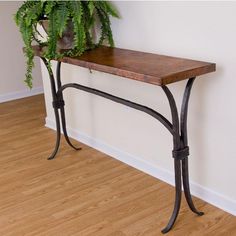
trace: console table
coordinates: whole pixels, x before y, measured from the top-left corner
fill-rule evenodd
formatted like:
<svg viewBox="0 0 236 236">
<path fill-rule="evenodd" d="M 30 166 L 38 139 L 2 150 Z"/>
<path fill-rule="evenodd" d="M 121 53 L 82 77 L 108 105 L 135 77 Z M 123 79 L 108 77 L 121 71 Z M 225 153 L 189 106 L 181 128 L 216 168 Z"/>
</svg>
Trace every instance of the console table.
<svg viewBox="0 0 236 236">
<path fill-rule="evenodd" d="M 55 148 L 49 159 L 53 159 L 56 155 L 60 145 L 61 129 L 62 128 L 67 143 L 76 150 L 81 149 L 74 146 L 70 140 L 67 133 L 64 107 L 63 92 L 66 88 L 74 88 L 100 96 L 141 111 L 145 112 L 163 124 L 168 130 L 173 137 L 173 148 L 172 155 L 174 160 L 175 180 L 175 200 L 173 212 L 167 225 L 161 232 L 166 233 L 173 227 L 179 212 L 181 202 L 182 182 L 186 200 L 191 210 L 199 216 L 203 215 L 203 212 L 199 212 L 194 205 L 191 196 L 189 184 L 188 161 L 189 151 L 187 133 L 187 119 L 188 105 L 191 89 L 196 76 L 201 75 L 215 71 L 215 64 L 211 63 L 147 53 L 123 49 L 106 47 L 104 46 L 85 52 L 82 56 L 76 57 L 65 57 L 58 60 L 55 79 L 53 73 L 48 66 L 48 62 L 43 56 L 43 49 L 38 46 L 34 46 L 34 53 L 42 59 L 48 69 L 51 86 L 52 98 L 52 103 L 55 113 L 57 136 Z M 67 63 L 95 70 L 120 76 L 126 78 L 156 85 L 161 87 L 167 97 L 171 111 L 172 121 L 170 121 L 158 112 L 150 108 L 125 99 L 104 92 L 99 90 L 76 83 L 61 84 L 61 62 Z M 181 109 L 180 116 L 178 114 L 177 107 L 173 96 L 167 85 L 184 79 L 188 79 L 184 92 Z"/>
</svg>

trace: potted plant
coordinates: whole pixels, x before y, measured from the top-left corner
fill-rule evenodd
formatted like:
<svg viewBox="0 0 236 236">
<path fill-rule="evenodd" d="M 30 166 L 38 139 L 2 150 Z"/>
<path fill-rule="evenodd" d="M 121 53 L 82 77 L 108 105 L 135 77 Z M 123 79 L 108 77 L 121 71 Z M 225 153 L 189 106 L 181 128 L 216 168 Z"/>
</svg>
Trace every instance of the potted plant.
<svg viewBox="0 0 236 236">
<path fill-rule="evenodd" d="M 118 13 L 112 4 L 107 1 L 93 1 L 89 0 L 85 1 L 77 1 L 73 0 L 69 1 L 62 1 L 58 0 L 54 1 L 46 1 L 42 0 L 36 1 L 27 0 L 22 4 L 15 15 L 15 21 L 21 33 L 25 47 L 24 52 L 27 59 L 27 68 L 25 81 L 30 88 L 32 88 L 32 73 L 34 54 L 32 46 L 35 43 L 41 46 L 45 46 L 44 56 L 49 62 L 48 64 L 50 68 L 50 60 L 57 59 L 66 55 L 73 56 L 79 56 L 85 51 L 105 43 L 112 47 L 114 46 L 110 20 L 110 16 L 117 17 L 118 19 Z M 47 33 L 47 37 L 46 41 L 42 41 L 38 38 L 42 37 L 37 28 L 38 24 L 42 25 Z M 100 24 L 101 30 L 97 44 L 92 34 L 94 27 Z"/>
</svg>

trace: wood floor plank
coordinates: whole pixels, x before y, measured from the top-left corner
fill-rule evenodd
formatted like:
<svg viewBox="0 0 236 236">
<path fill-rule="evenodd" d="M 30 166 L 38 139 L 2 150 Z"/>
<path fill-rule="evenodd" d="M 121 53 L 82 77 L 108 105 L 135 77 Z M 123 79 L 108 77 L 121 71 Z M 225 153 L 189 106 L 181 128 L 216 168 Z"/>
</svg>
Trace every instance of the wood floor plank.
<svg viewBox="0 0 236 236">
<path fill-rule="evenodd" d="M 55 138 L 55 132 L 44 126 L 45 113 L 44 100 L 41 95 L 0 104 L 0 213 L 0 236 L 140 236 L 151 236 L 162 235 L 160 231 L 168 221 L 172 210 L 174 191 L 173 187 L 135 169 L 85 145 L 81 144 L 82 150 L 77 152 L 73 150 L 63 141 L 57 158 L 51 161 L 46 160 L 54 146 Z M 199 199 L 194 198 L 196 205 L 207 214 L 202 217 L 195 216 L 188 208 L 184 199 L 178 220 L 172 231 L 167 235 L 194 236 L 204 235 L 225 236 L 236 235 L 236 217 L 229 214 Z"/>
</svg>

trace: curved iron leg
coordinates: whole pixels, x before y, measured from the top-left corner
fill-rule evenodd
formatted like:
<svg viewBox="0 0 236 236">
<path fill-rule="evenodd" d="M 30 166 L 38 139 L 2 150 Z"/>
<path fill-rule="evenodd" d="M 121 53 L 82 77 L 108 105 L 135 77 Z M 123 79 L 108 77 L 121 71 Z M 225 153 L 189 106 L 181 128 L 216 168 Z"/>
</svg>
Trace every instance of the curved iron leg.
<svg viewBox="0 0 236 236">
<path fill-rule="evenodd" d="M 186 86 L 183 98 L 181 110 L 181 135 L 182 147 L 184 147 L 188 146 L 187 129 L 187 122 L 188 104 L 192 86 L 195 79 L 196 78 L 190 78 Z M 195 207 L 193 202 L 192 199 L 190 191 L 189 180 L 188 161 L 188 157 L 187 157 L 182 160 L 182 168 L 183 184 L 184 192 L 186 200 L 191 210 L 195 213 L 201 216 L 201 215 L 205 214 L 203 212 L 199 212 Z"/>
<path fill-rule="evenodd" d="M 58 109 L 54 108 L 55 117 L 56 123 L 56 128 L 57 136 L 56 143 L 53 153 L 48 157 L 48 161 L 49 160 L 53 159 L 56 155 L 59 149 L 61 136 L 60 125 L 59 113 Z"/>
<path fill-rule="evenodd" d="M 182 186 L 181 179 L 181 165 L 180 160 L 175 159 L 174 163 L 175 165 L 175 200 L 174 209 L 170 219 L 167 225 L 161 232 L 164 234 L 170 231 L 174 224 L 178 215 L 180 209 L 181 201 L 181 194 L 182 194 L 181 190 Z"/>
<path fill-rule="evenodd" d="M 175 199 L 174 208 L 170 219 L 167 225 L 162 231 L 162 233 L 167 233 L 173 226 L 177 218 L 180 209 L 181 201 L 182 190 L 181 169 L 181 160 L 176 158 L 174 161 L 175 179 Z M 173 127 L 174 133 L 173 137 L 173 141 L 174 151 L 178 151 L 181 147 L 181 144 L 179 132 L 179 118 L 176 104 L 173 96 L 169 89 L 165 86 L 161 86 L 166 95 L 168 99 L 171 111 Z"/>
<path fill-rule="evenodd" d="M 191 194 L 190 192 L 189 181 L 188 164 L 188 159 L 186 158 L 182 160 L 182 166 L 183 182 L 184 192 L 186 200 L 191 210 L 195 213 L 200 216 L 204 215 L 204 212 L 201 212 L 196 209 L 192 200 Z"/>
<path fill-rule="evenodd" d="M 48 71 L 50 80 L 52 96 L 54 112 L 55 116 L 56 125 L 56 129 L 57 137 L 55 147 L 53 153 L 48 157 L 48 161 L 49 160 L 53 159 L 56 155 L 58 151 L 60 144 L 61 137 L 60 122 L 59 113 L 58 109 L 59 109 L 55 104 L 57 103 L 58 99 L 56 92 L 56 87 L 54 78 L 53 73 L 50 66 L 49 65 L 48 61 L 44 58 L 41 58 L 45 65 Z"/>
<path fill-rule="evenodd" d="M 81 148 L 79 147 L 75 147 L 70 140 L 68 135 L 66 126 L 65 111 L 64 106 L 61 106 L 60 109 L 61 120 L 62 124 L 62 128 L 66 142 L 73 148 L 76 150 L 81 150 Z M 57 85 L 58 91 L 61 87 L 61 62 L 59 62 L 57 63 L 56 76 Z M 60 93 L 60 100 L 63 101 L 63 93 Z"/>
<path fill-rule="evenodd" d="M 66 124 L 65 115 L 65 111 L 63 106 L 61 109 L 60 107 L 60 111 L 61 117 L 62 127 L 64 135 L 66 141 L 73 149 L 77 150 L 81 150 L 81 147 L 75 147 L 71 142 L 68 136 L 67 131 Z"/>
</svg>

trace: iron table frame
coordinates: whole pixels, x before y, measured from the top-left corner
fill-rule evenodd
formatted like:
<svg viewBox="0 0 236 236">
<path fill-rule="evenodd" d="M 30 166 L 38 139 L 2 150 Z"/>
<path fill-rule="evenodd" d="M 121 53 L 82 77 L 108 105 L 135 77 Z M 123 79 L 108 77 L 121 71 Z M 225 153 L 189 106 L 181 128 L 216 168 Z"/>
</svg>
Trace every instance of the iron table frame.
<svg viewBox="0 0 236 236">
<path fill-rule="evenodd" d="M 70 140 L 67 132 L 64 106 L 65 104 L 63 97 L 63 91 L 68 88 L 74 88 L 93 94 L 100 96 L 113 101 L 127 106 L 146 113 L 153 117 L 163 124 L 172 135 L 173 137 L 173 148 L 172 155 L 174 159 L 175 183 L 175 200 L 173 212 L 166 227 L 162 231 L 162 233 L 166 233 L 171 230 L 176 220 L 180 210 L 182 190 L 182 182 L 186 200 L 191 210 L 199 216 L 203 215 L 204 213 L 197 210 L 193 202 L 190 191 L 189 181 L 188 160 L 189 152 L 187 132 L 187 118 L 189 98 L 195 77 L 189 79 L 186 85 L 182 101 L 180 116 L 179 116 L 175 100 L 170 90 L 166 85 L 162 85 L 161 87 L 165 94 L 168 100 L 171 112 L 172 122 L 171 122 L 158 112 L 150 108 L 122 98 L 115 96 L 99 90 L 75 83 L 69 83 L 62 85 L 61 82 L 61 61 L 57 61 L 56 77 L 56 81 L 52 71 L 48 65 L 48 61 L 44 57 L 40 57 L 43 61 L 48 71 L 50 80 L 52 97 L 52 104 L 54 109 L 56 125 L 56 130 L 57 136 L 54 150 L 48 159 L 51 160 L 55 157 L 59 149 L 61 137 L 61 127 L 67 143 L 76 150 L 82 149 L 74 146 Z"/>
</svg>

